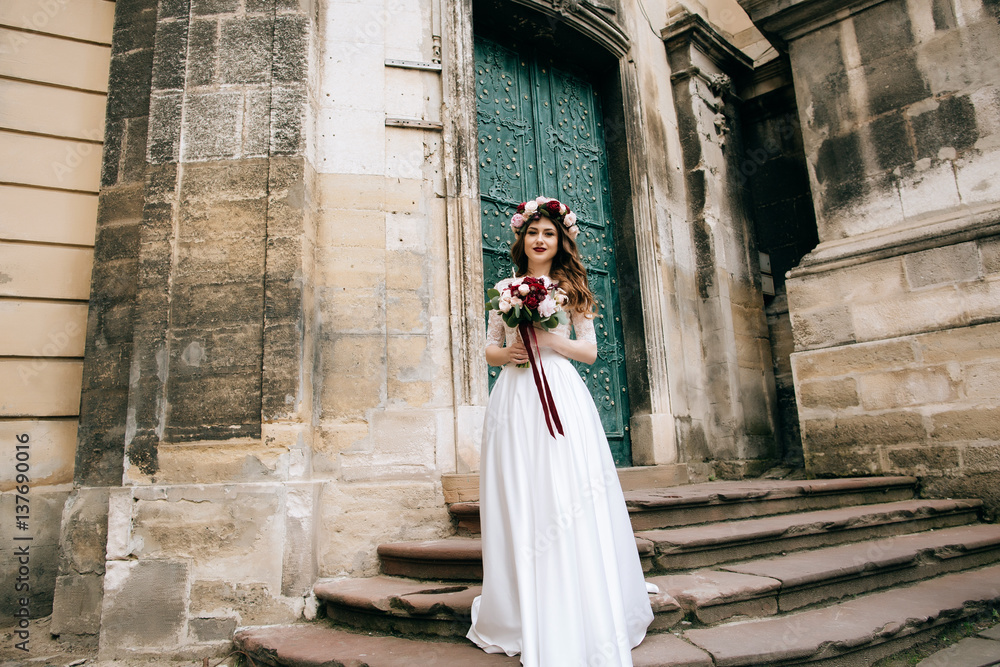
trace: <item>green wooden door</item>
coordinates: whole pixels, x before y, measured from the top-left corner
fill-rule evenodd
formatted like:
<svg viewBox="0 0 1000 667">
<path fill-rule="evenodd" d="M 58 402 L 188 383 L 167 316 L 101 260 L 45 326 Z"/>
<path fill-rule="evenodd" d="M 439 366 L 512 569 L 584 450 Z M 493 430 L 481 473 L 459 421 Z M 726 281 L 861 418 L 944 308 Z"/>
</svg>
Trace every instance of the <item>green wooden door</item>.
<svg viewBox="0 0 1000 667">
<path fill-rule="evenodd" d="M 595 325 L 598 341 L 598 360 L 591 366 L 576 364 L 592 393 L 602 419 L 616 465 L 631 466 L 628 399 L 613 240 L 609 186 L 599 98 L 589 82 L 531 54 L 515 52 L 478 36 L 475 42 L 481 207 L 485 290 L 511 274 L 509 219 L 520 202 L 542 195 L 559 199 L 577 213 L 581 233 L 576 239 L 600 310 Z M 490 368 L 490 388 L 499 370 Z"/>
</svg>

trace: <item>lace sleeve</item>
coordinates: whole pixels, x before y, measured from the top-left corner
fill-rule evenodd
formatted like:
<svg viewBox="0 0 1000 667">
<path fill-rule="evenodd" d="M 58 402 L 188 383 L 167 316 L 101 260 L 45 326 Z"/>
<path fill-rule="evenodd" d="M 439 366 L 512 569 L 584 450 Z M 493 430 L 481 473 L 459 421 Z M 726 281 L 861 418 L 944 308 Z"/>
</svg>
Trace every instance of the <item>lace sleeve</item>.
<svg viewBox="0 0 1000 667">
<path fill-rule="evenodd" d="M 576 339 L 593 343 L 597 342 L 594 323 L 594 319 L 587 316 L 574 310 L 571 315 L 574 330 L 576 334 Z"/>
<path fill-rule="evenodd" d="M 503 347 L 505 340 L 505 325 L 501 316 L 497 310 L 490 310 L 488 316 L 487 339 L 487 346 L 494 345 L 498 347 Z"/>
</svg>

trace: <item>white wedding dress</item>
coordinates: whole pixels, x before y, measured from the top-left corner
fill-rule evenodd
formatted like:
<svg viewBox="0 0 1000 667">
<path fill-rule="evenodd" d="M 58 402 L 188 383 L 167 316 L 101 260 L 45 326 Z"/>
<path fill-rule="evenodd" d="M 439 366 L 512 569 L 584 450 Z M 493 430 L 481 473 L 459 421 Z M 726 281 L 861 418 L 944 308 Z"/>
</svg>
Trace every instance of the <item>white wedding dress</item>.
<svg viewBox="0 0 1000 667">
<path fill-rule="evenodd" d="M 521 369 L 510 364 L 502 370 L 489 397 L 481 452 L 480 497 L 484 575 L 482 594 L 472 602 L 472 626 L 466 636 L 489 653 L 519 654 L 525 667 L 619 667 L 632 665 L 630 650 L 642 641 L 653 617 L 631 525 L 602 423 L 587 387 L 570 361 L 547 347 L 541 351 L 542 364 L 566 435 L 550 436 L 530 368 Z M 518 333 L 505 325 L 497 311 L 489 311 L 488 345 L 512 344 Z M 574 312 L 571 320 L 579 340 L 597 341 L 592 320 Z M 570 325 L 561 325 L 552 332 L 568 337 Z"/>
</svg>

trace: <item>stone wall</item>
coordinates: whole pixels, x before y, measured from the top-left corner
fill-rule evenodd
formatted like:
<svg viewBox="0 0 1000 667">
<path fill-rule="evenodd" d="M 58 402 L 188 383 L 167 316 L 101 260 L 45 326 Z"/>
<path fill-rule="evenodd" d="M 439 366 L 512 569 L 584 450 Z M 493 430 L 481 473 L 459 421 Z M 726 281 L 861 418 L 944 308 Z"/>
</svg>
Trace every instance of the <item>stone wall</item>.
<svg viewBox="0 0 1000 667">
<path fill-rule="evenodd" d="M 790 282 L 789 302 L 795 321 L 796 353 L 792 356 L 808 469 L 816 475 L 909 474 L 922 476 L 927 491 L 944 495 L 968 495 L 985 499 L 994 511 L 1000 502 L 995 486 L 1000 467 L 1000 388 L 997 372 L 1000 367 L 1000 329 L 996 317 L 1000 303 L 1000 238 L 992 237 L 875 261 Z M 840 324 L 814 315 L 836 308 L 844 314 Z M 844 345 L 828 346 L 828 340 L 851 341 Z"/>
<path fill-rule="evenodd" d="M 1000 152 L 1000 92 L 994 72 L 1000 67 L 1000 24 L 995 3 L 973 0 L 850 2 L 835 16 L 824 3 L 802 0 L 794 3 L 744 2 L 757 24 L 789 50 L 821 244 L 788 274 L 787 291 L 796 351 L 792 360 L 808 470 L 823 475 L 902 473 L 921 475 L 928 494 L 984 496 L 991 510 L 997 509 L 996 470 L 998 395 L 989 371 L 1000 357 L 993 324 L 1000 319 L 996 248 L 1000 222 L 1000 190 L 993 175 Z"/>
</svg>

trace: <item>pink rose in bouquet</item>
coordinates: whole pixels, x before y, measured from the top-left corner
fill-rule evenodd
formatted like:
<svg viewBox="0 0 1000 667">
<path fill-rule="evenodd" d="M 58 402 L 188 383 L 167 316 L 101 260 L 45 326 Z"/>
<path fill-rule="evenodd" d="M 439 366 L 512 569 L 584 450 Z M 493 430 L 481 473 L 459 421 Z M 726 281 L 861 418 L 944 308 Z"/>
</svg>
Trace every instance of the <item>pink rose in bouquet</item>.
<svg viewBox="0 0 1000 667">
<path fill-rule="evenodd" d="M 487 293 L 489 300 L 486 305 L 487 310 L 498 310 L 507 326 L 517 328 L 523 323 L 530 327 L 539 322 L 545 329 L 551 329 L 568 322 L 568 316 L 562 307 L 566 300 L 566 295 L 557 285 L 546 276 L 536 277 L 524 276 L 512 280 L 502 290 L 490 289 Z M 519 369 L 530 367 L 530 363 L 518 364 Z M 523 342 L 528 345 L 528 341 Z"/>
</svg>

